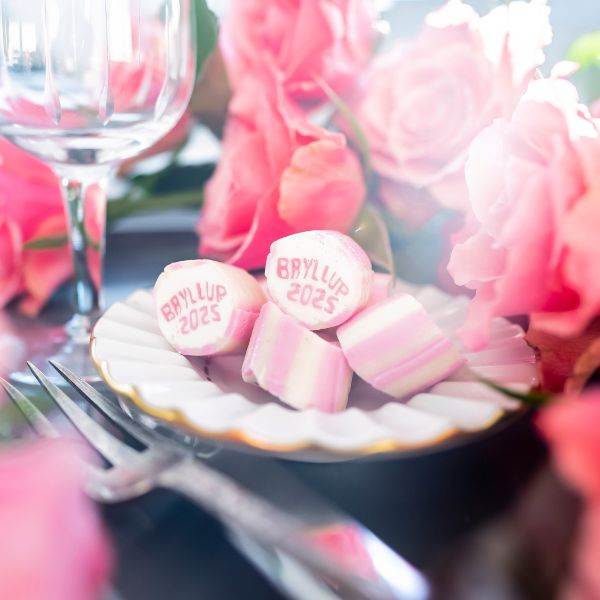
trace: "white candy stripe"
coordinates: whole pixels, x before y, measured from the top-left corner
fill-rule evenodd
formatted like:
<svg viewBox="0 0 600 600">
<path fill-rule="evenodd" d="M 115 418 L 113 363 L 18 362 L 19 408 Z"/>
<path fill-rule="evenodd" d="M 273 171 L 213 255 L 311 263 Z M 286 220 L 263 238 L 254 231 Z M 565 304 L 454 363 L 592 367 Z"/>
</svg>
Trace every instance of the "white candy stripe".
<svg viewBox="0 0 600 600">
<path fill-rule="evenodd" d="M 386 371 L 419 354 L 426 350 L 440 339 L 440 332 L 430 327 L 422 327 L 418 332 L 417 330 L 409 343 L 400 337 L 403 332 L 399 333 L 399 344 L 387 346 L 382 345 L 380 354 L 376 355 L 372 355 L 361 362 L 361 376 L 366 379 Z M 406 324 L 395 324 L 400 329 L 406 329 Z M 390 325 L 391 330 L 395 325 Z"/>
<path fill-rule="evenodd" d="M 415 310 L 418 306 L 416 302 L 408 301 L 409 296 L 400 295 L 384 301 L 359 313 L 337 331 L 343 335 L 343 345 L 347 348 L 354 347 L 391 327 L 404 325 L 409 317 L 414 314 Z M 401 297 L 406 301 L 398 301 Z M 368 321 L 368 325 L 364 324 Z"/>
<path fill-rule="evenodd" d="M 457 356 L 455 352 L 447 352 L 409 374 L 400 374 L 396 380 L 384 386 L 383 391 L 397 398 L 404 396 L 415 391 L 425 389 L 441 380 L 457 363 Z"/>
<path fill-rule="evenodd" d="M 322 350 L 321 344 L 315 344 L 314 338 L 310 335 L 305 334 L 301 336 L 298 344 L 294 352 L 294 356 L 290 370 L 286 378 L 285 388 L 287 397 L 293 400 L 293 404 L 296 408 L 301 409 L 309 407 L 313 401 L 316 393 L 316 382 Z"/>
</svg>

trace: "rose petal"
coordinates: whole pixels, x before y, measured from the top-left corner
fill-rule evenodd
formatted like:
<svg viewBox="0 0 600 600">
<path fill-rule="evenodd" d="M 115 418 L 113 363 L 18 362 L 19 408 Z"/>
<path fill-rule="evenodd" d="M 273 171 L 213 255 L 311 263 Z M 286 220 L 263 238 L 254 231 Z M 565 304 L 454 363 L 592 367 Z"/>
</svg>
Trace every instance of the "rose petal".
<svg viewBox="0 0 600 600">
<path fill-rule="evenodd" d="M 353 153 L 345 145 L 326 139 L 302 146 L 293 154 L 290 164 L 283 173 L 281 178 L 278 211 L 281 218 L 292 227 L 296 229 L 328 229 L 346 232 L 354 221 L 363 203 L 366 191 L 359 161 Z"/>
</svg>

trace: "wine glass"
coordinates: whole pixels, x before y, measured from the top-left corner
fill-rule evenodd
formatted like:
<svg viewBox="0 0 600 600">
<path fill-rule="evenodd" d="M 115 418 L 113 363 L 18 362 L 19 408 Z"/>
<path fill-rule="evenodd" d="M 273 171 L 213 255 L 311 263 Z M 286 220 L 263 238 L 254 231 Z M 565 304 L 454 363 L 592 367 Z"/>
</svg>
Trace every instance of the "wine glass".
<svg viewBox="0 0 600 600">
<path fill-rule="evenodd" d="M 101 273 L 104 244 L 105 184 L 120 162 L 136 155 L 154 143 L 172 128 L 185 110 L 194 84 L 196 55 L 192 0 L 0 0 L 0 134 L 16 145 L 43 160 L 55 171 L 62 185 L 75 273 L 75 312 L 64 328 L 60 342 L 38 350 L 38 359 L 55 358 L 90 380 L 98 377 L 89 357 L 90 330 L 100 310 Z M 23 381 L 30 377 L 23 372 L 11 378 Z"/>
</svg>

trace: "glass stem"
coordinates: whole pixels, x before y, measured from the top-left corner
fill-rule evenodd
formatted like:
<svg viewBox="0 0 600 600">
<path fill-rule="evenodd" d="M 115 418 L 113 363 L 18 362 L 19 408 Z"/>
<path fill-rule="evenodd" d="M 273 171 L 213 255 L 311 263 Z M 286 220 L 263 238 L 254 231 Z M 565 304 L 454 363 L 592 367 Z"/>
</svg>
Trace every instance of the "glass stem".
<svg viewBox="0 0 600 600">
<path fill-rule="evenodd" d="M 60 166 L 55 169 L 61 181 L 69 230 L 69 236 L 74 266 L 74 290 L 75 298 L 74 315 L 67 324 L 67 330 L 74 341 L 87 342 L 94 322 L 99 315 L 101 306 L 102 268 L 105 242 L 106 198 L 106 183 L 112 170 L 110 167 L 66 167 Z"/>
</svg>

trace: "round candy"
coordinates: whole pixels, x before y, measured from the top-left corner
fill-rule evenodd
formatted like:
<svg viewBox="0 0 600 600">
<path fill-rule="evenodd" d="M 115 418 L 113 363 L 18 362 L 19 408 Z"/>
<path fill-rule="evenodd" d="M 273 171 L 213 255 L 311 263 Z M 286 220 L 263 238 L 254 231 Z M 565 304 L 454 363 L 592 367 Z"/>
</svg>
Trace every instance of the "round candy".
<svg viewBox="0 0 600 600">
<path fill-rule="evenodd" d="M 335 231 L 319 231 L 300 232 L 280 239 L 272 243 L 265 270 L 269 297 L 283 312 L 295 318 L 309 329 L 316 330 L 333 327 L 343 323 L 364 306 L 370 298 L 373 279 L 373 272 L 369 258 L 359 245 L 347 236 Z"/>
<path fill-rule="evenodd" d="M 244 270 L 211 260 L 191 260 L 169 264 L 155 283 L 154 294 L 159 328 L 166 339 L 180 354 L 201 356 L 226 353 L 241 352 L 245 350 L 260 309 L 266 300 L 264 293 L 255 279 Z"/>
</svg>

